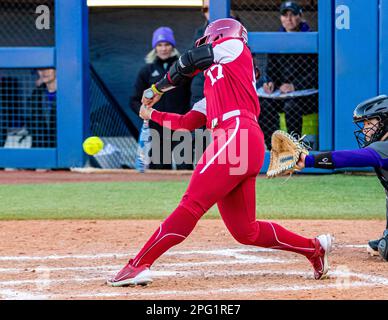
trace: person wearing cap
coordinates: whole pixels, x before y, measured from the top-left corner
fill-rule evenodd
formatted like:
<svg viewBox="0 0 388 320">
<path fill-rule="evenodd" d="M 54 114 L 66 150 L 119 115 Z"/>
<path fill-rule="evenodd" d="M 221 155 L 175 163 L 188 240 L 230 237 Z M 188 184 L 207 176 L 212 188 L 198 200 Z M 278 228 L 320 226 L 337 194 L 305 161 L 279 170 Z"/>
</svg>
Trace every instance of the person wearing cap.
<svg viewBox="0 0 388 320">
<path fill-rule="evenodd" d="M 56 115 L 57 111 L 56 96 L 57 98 L 57 76 L 56 69 L 52 68 L 41 68 L 36 70 L 38 78 L 37 78 L 35 83 L 36 87 L 33 91 L 30 98 L 28 99 L 29 111 L 28 131 L 29 131 L 32 137 L 32 148 L 52 148 L 56 147 L 57 117 Z"/>
<path fill-rule="evenodd" d="M 288 32 L 306 32 L 310 31 L 310 27 L 303 19 L 303 11 L 301 7 L 297 3 L 290 1 L 286 1 L 281 4 L 280 11 L 281 16 L 280 17 L 282 25 L 279 31 Z"/>
<path fill-rule="evenodd" d="M 132 96 L 130 98 L 130 106 L 135 113 L 138 114 L 141 106 L 141 99 L 144 91 L 154 83 L 162 79 L 173 64 L 181 56 L 176 48 L 176 43 L 172 29 L 165 26 L 157 28 L 153 33 L 152 40 L 152 50 L 146 55 L 145 60 L 146 64 L 142 67 L 138 74 L 133 90 Z M 162 132 L 167 130 L 154 122 L 150 122 L 150 128 L 155 130 L 159 135 L 157 139 L 152 138 L 151 150 L 160 150 L 160 159 L 150 163 L 149 169 L 172 169 L 172 151 L 179 142 L 170 140 L 173 132 Z M 190 110 L 190 81 L 186 84 L 165 94 L 161 100 L 155 105 L 155 109 L 159 111 L 183 114 Z M 184 163 L 182 164 L 177 164 L 177 169 L 192 169 L 192 163 Z M 168 148 L 165 153 L 169 155 L 168 161 L 163 155 L 163 149 Z M 191 139 L 191 134 L 187 132 L 189 140 Z"/>
<path fill-rule="evenodd" d="M 278 89 L 283 93 L 289 93 L 295 91 L 307 89 L 318 88 L 318 59 L 317 55 L 311 54 L 269 54 L 267 66 L 265 71 L 263 89 L 268 95 Z M 318 112 L 318 94 L 314 95 L 278 100 L 267 98 L 260 98 L 261 110 L 261 115 L 259 120 L 263 129 L 267 148 L 271 149 L 271 137 L 274 131 L 280 129 L 280 121 L 279 112 L 284 112 L 288 132 L 293 132 L 301 136 L 303 119 L 303 115 Z M 295 2 L 291 1 L 286 1 L 281 4 L 280 9 L 280 18 L 281 26 L 279 32 L 309 32 L 311 27 L 304 21 L 302 8 Z"/>
</svg>

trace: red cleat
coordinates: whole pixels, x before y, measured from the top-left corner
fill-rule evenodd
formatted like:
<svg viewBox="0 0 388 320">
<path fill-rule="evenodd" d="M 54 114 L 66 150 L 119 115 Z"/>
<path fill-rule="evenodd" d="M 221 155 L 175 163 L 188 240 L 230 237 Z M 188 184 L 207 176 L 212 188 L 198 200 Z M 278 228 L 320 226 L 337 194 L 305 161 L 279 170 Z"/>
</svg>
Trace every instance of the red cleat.
<svg viewBox="0 0 388 320">
<path fill-rule="evenodd" d="M 321 280 L 327 278 L 327 273 L 329 269 L 328 256 L 332 249 L 334 238 L 329 234 L 325 235 L 321 235 L 315 238 L 315 244 L 316 250 L 312 257 L 309 260 L 314 268 L 314 276 L 316 280 Z"/>
<path fill-rule="evenodd" d="M 117 274 L 114 278 L 107 280 L 107 284 L 114 287 L 118 287 L 133 286 L 140 285 L 145 286 L 152 282 L 151 273 L 149 268 L 147 265 L 143 265 L 136 267 L 132 266 L 132 260 L 130 260 Z"/>
</svg>

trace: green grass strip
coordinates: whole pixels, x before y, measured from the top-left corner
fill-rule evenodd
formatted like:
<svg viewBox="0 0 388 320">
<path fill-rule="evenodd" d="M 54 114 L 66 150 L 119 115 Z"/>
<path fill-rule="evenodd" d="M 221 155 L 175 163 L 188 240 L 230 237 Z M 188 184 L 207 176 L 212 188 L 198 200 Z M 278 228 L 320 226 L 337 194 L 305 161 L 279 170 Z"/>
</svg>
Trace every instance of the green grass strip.
<svg viewBox="0 0 388 320">
<path fill-rule="evenodd" d="M 0 219 L 4 220 L 45 219 L 162 219 L 175 209 L 187 186 L 188 181 L 162 181 L 158 182 L 67 183 L 24 185 L 0 185 Z M 263 219 L 385 219 L 385 194 L 376 177 L 370 176 L 328 175 L 321 176 L 303 176 L 292 178 L 287 181 L 283 178 L 270 180 L 264 179 L 257 179 L 256 201 L 257 217 Z M 219 218 L 218 210 L 214 206 L 204 217 Z"/>
</svg>

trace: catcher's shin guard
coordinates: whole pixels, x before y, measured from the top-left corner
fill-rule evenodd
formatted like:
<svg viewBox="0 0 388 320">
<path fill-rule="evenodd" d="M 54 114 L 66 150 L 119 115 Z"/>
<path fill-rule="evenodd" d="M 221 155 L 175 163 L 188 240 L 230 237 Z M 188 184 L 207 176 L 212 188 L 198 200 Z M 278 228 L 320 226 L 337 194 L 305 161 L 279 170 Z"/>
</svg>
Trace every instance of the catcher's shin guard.
<svg viewBox="0 0 388 320">
<path fill-rule="evenodd" d="M 368 242 L 367 249 L 368 254 L 370 254 L 372 256 L 377 256 L 379 255 L 378 248 L 379 243 L 381 239 L 376 239 L 378 240 L 371 240 Z"/>
<path fill-rule="evenodd" d="M 388 229 L 384 231 L 383 237 L 379 242 L 378 247 L 378 251 L 381 257 L 386 261 L 388 261 Z"/>
</svg>

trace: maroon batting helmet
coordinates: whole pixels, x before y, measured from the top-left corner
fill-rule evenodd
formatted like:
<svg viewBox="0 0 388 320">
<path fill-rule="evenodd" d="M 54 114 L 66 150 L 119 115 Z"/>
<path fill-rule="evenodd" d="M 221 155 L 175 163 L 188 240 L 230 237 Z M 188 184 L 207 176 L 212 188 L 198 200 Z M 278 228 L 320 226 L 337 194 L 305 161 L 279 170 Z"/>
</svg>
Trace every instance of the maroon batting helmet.
<svg viewBox="0 0 388 320">
<path fill-rule="evenodd" d="M 234 19 L 228 18 L 219 19 L 209 24 L 206 29 L 203 37 L 199 38 L 196 42 L 196 48 L 202 45 L 211 43 L 221 38 L 229 37 L 240 38 L 247 44 L 247 31 L 245 27 L 238 21 Z"/>
</svg>

